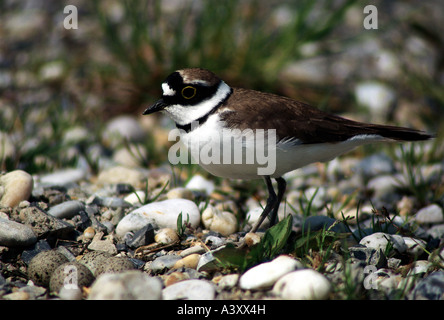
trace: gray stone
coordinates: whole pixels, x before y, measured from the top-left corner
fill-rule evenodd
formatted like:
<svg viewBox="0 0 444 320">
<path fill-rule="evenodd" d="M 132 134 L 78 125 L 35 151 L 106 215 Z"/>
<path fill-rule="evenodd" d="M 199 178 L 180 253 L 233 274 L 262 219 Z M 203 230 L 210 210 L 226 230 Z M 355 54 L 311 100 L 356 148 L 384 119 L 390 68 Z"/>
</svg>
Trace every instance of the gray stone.
<svg viewBox="0 0 444 320">
<path fill-rule="evenodd" d="M 394 170 L 394 166 L 393 161 L 385 154 L 381 153 L 379 154 L 375 154 L 367 157 L 361 160 L 358 166 L 358 170 L 366 177 L 373 177 L 379 175 L 392 173 Z"/>
<path fill-rule="evenodd" d="M 74 200 L 70 200 L 72 201 L 66 201 L 54 206 L 48 210 L 48 214 L 61 219 L 66 218 L 68 219 L 73 217 L 78 214 L 79 214 L 80 211 L 84 211 L 85 209 L 85 204 L 80 201 Z"/>
<path fill-rule="evenodd" d="M 339 233 L 348 232 L 345 226 L 342 222 L 339 222 L 335 219 L 325 216 L 310 216 L 305 219 L 303 226 L 303 231 L 306 232 L 309 230 L 312 231 L 318 231 L 323 229 L 328 230 Z M 331 225 L 336 224 L 333 226 Z"/>
<path fill-rule="evenodd" d="M 412 298 L 416 300 L 444 300 L 444 271 L 437 271 L 420 280 L 415 287 L 412 294 Z"/>
<path fill-rule="evenodd" d="M 364 246 L 351 246 L 353 247 L 349 247 L 349 252 L 351 256 L 352 257 L 359 260 L 363 261 L 367 264 L 369 265 L 373 265 L 378 269 L 386 266 L 387 262 L 387 260 L 384 254 L 380 248 L 379 250 L 372 248 L 368 248 Z"/>
<path fill-rule="evenodd" d="M 29 226 L 13 221 L 7 220 L 9 219 L 0 218 L 0 245 L 9 247 L 28 246 L 34 244 L 37 240 L 36 234 L 34 232 Z"/>
<path fill-rule="evenodd" d="M 162 272 L 167 269 L 171 269 L 175 264 L 175 263 L 181 259 L 182 258 L 178 255 L 167 255 L 156 258 L 154 261 L 153 260 L 149 266 L 149 269 L 156 273 L 158 272 Z"/>
<path fill-rule="evenodd" d="M 415 219 L 417 223 L 422 224 L 436 224 L 444 222 L 444 217 L 442 208 L 435 204 L 433 204 L 419 210 L 415 215 Z"/>
<path fill-rule="evenodd" d="M 38 237 L 47 236 L 55 236 L 62 239 L 69 238 L 71 234 L 74 229 L 74 227 L 66 222 L 48 214 L 38 207 L 33 206 L 25 208 L 20 211 L 19 216 L 20 220 L 25 224 L 31 227 Z"/>
</svg>

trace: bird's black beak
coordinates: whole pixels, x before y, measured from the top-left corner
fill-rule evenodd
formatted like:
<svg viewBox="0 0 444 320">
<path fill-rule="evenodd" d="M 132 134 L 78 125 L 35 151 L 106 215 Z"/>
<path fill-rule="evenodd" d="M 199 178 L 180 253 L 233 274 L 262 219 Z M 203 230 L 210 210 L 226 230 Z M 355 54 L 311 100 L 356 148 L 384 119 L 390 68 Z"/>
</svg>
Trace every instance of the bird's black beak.
<svg viewBox="0 0 444 320">
<path fill-rule="evenodd" d="M 157 101 L 152 105 L 146 109 L 143 113 L 143 115 L 148 115 L 153 113 L 159 111 L 163 110 L 167 105 L 164 101 L 165 100 L 161 99 Z"/>
</svg>

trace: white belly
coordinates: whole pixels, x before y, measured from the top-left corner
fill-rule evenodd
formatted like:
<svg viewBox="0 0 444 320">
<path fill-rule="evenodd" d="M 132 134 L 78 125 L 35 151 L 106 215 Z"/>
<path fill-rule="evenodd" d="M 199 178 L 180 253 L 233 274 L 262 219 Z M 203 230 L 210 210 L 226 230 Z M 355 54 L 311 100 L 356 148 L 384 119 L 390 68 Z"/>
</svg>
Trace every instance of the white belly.
<svg viewBox="0 0 444 320">
<path fill-rule="evenodd" d="M 294 170 L 315 162 L 323 162 L 328 161 L 361 145 L 372 142 L 384 141 L 385 139 L 379 136 L 358 136 L 343 142 L 315 144 L 300 144 L 296 141 L 276 143 L 272 132 L 267 136 L 265 132 L 251 131 L 222 130 L 221 124 L 218 120 L 218 114 L 209 117 L 203 125 L 187 133 L 182 132 L 181 141 L 187 148 L 195 162 L 208 172 L 216 176 L 234 179 L 257 179 L 267 175 L 275 178 Z"/>
</svg>

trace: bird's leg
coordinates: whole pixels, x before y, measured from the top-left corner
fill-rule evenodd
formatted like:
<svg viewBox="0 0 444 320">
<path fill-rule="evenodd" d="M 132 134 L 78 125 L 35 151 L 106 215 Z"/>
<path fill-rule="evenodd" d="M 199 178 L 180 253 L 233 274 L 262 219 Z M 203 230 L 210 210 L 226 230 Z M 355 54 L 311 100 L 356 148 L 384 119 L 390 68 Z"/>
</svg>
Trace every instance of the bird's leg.
<svg viewBox="0 0 444 320">
<path fill-rule="evenodd" d="M 284 194 L 286 190 L 286 180 L 281 177 L 279 177 L 275 179 L 278 185 L 277 203 L 275 204 L 269 218 L 270 218 L 270 226 L 274 226 L 277 222 L 278 210 Z"/>
<path fill-rule="evenodd" d="M 265 219 L 274 208 L 277 204 L 278 197 L 277 197 L 272 185 L 271 179 L 269 176 L 265 176 L 264 179 L 268 189 L 269 196 L 267 200 L 266 206 L 263 211 L 258 220 L 253 227 L 250 232 L 254 233 L 255 232 L 256 232 L 259 227 Z"/>
</svg>

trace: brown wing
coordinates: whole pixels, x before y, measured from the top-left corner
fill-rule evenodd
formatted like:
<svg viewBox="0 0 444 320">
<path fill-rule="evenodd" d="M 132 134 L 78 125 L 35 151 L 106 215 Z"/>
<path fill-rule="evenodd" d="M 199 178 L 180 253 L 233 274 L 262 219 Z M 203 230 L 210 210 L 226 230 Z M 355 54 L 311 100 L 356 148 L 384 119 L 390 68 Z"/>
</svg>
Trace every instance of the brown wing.
<svg viewBox="0 0 444 320">
<path fill-rule="evenodd" d="M 237 112 L 222 112 L 221 117 L 229 126 L 243 129 L 275 129 L 279 140 L 295 138 L 307 144 L 315 143 L 344 141 L 354 136 L 363 134 L 378 135 L 391 139 L 406 141 L 425 140 L 432 137 L 423 132 L 407 128 L 363 123 L 354 121 L 330 114 L 308 105 L 288 98 L 268 93 L 236 88 L 226 103 L 235 106 Z M 243 120 L 248 118 L 248 124 Z"/>
</svg>

